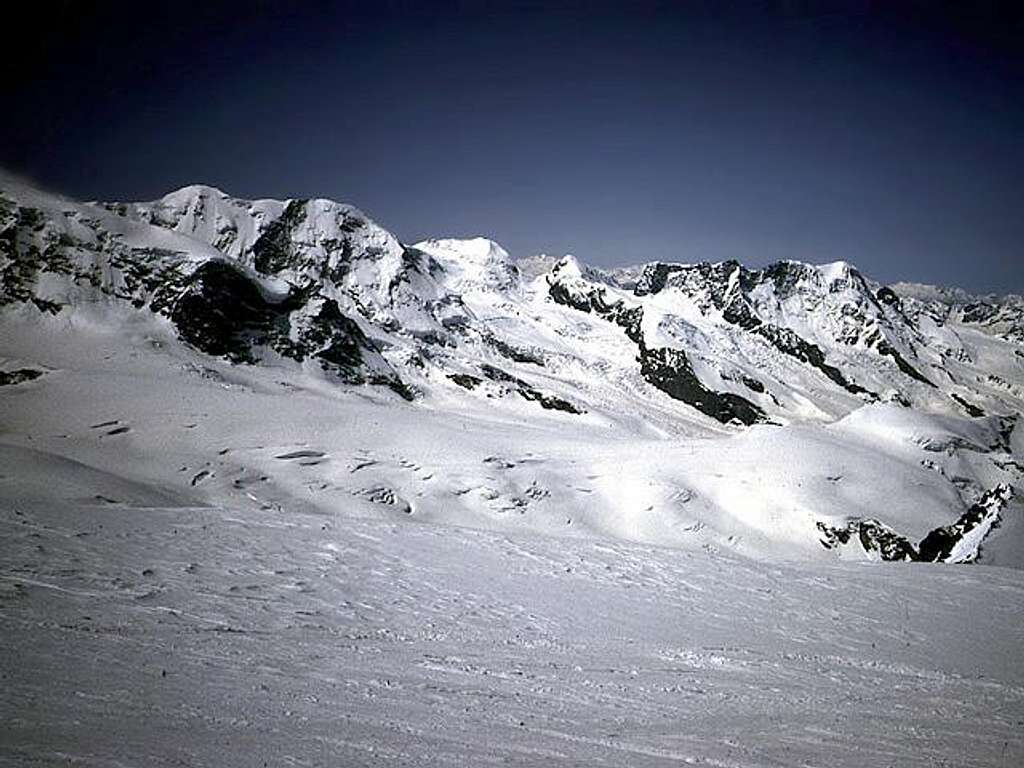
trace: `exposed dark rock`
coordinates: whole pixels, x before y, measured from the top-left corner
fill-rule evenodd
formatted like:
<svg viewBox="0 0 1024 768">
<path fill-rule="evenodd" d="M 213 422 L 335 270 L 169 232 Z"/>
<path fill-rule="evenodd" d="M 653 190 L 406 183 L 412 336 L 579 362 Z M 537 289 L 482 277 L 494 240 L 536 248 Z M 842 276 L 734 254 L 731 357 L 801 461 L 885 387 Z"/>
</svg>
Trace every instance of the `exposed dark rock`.
<svg viewBox="0 0 1024 768">
<path fill-rule="evenodd" d="M 849 380 L 835 367 L 826 363 L 824 352 L 814 344 L 801 338 L 793 331 L 766 323 L 755 313 L 749 297 L 751 290 L 766 282 L 772 283 L 776 295 L 783 298 L 793 294 L 800 283 L 816 278 L 814 268 L 794 262 L 780 262 L 759 270 L 748 270 L 734 260 L 717 264 L 702 263 L 694 265 L 652 264 L 647 266 L 637 283 L 634 292 L 638 297 L 658 293 L 670 285 L 690 296 L 704 313 L 713 308 L 720 310 L 724 320 L 744 330 L 758 334 L 770 342 L 780 351 L 817 368 L 833 381 L 851 393 L 877 399 L 877 395 Z M 869 324 L 863 306 L 843 306 L 843 322 L 836 340 L 851 345 L 864 340 Z M 850 269 L 847 281 L 861 294 L 863 305 L 875 305 L 881 311 L 880 301 L 899 310 L 899 298 L 890 288 L 882 288 L 875 296 L 858 270 Z M 935 386 L 918 371 L 876 330 L 878 352 L 894 360 L 902 372 L 927 385 Z"/>
<path fill-rule="evenodd" d="M 34 296 L 31 301 L 40 311 L 51 314 L 56 315 L 63 309 L 63 305 L 53 301 L 39 298 Z"/>
<path fill-rule="evenodd" d="M 937 437 L 928 439 L 920 445 L 924 451 L 935 453 L 944 453 L 950 457 L 958 450 L 963 450 L 978 453 L 988 453 L 989 449 L 959 436 L 953 436 L 945 437 Z"/>
<path fill-rule="evenodd" d="M 1019 344 L 1024 343 L 1024 301 L 1018 296 L 999 300 L 992 296 L 992 300 L 974 301 L 962 306 L 962 322 L 983 326 L 991 333 Z"/>
<path fill-rule="evenodd" d="M 549 294 L 556 303 L 572 307 L 581 311 L 606 316 L 614 305 L 622 302 L 608 303 L 605 297 L 605 292 L 603 288 L 595 287 L 583 293 L 573 291 L 561 282 L 549 280 Z"/>
<path fill-rule="evenodd" d="M 557 410 L 574 414 L 582 414 L 586 411 L 559 397 L 541 392 L 528 383 L 492 365 L 484 364 L 481 369 L 485 376 L 493 381 L 511 385 L 525 399 L 538 403 L 543 408 L 550 410 Z"/>
<path fill-rule="evenodd" d="M 553 395 L 547 395 L 529 387 L 521 387 L 518 391 L 521 396 L 528 400 L 537 402 L 542 408 L 550 410 L 557 410 L 574 414 L 582 414 L 586 412 L 568 401 Z"/>
<path fill-rule="evenodd" d="M 641 345 L 640 356 L 641 374 L 651 384 L 671 397 L 691 405 L 703 413 L 723 423 L 738 422 L 748 425 L 765 421 L 765 414 L 757 405 L 736 394 L 710 390 L 697 378 L 685 353 L 681 350 L 662 348 L 650 350 Z"/>
<path fill-rule="evenodd" d="M 26 368 L 8 371 L 0 371 L 0 386 L 16 385 L 25 382 L 34 380 L 43 375 L 43 371 Z"/>
<path fill-rule="evenodd" d="M 264 297 L 257 286 L 241 272 L 229 264 L 211 261 L 200 266 L 191 277 L 184 293 L 178 298 L 170 312 L 170 317 L 184 340 L 207 354 L 225 357 L 235 362 L 254 362 L 253 349 L 258 346 L 270 344 L 274 339 L 288 339 L 289 325 L 289 313 L 298 307 L 293 303 L 271 304 Z"/>
<path fill-rule="evenodd" d="M 755 315 L 747 302 L 738 293 L 722 308 L 723 319 L 732 324 L 749 331 L 753 330 L 762 325 L 762 321 Z"/>
<path fill-rule="evenodd" d="M 991 447 L 992 451 L 999 451 L 1007 453 L 1012 453 L 1011 440 L 1011 436 L 1021 416 L 1017 414 L 1013 415 L 999 417 L 998 435 L 997 439 Z"/>
<path fill-rule="evenodd" d="M 306 218 L 306 200 L 294 200 L 289 202 L 281 216 L 268 225 L 263 233 L 252 246 L 255 268 L 265 274 L 272 274 L 294 265 L 295 247 L 292 236 L 294 231 Z"/>
<path fill-rule="evenodd" d="M 682 265 L 660 263 L 648 264 L 644 269 L 634 288 L 634 295 L 639 297 L 656 294 L 663 290 L 670 275 L 683 269 Z"/>
<path fill-rule="evenodd" d="M 973 505 L 953 524 L 934 529 L 919 544 L 919 559 L 928 562 L 942 562 L 948 559 L 957 543 L 967 534 L 987 521 L 997 526 L 1000 512 L 1013 496 L 1013 490 L 1009 485 L 1001 484 L 984 493 L 979 501 Z"/>
<path fill-rule="evenodd" d="M 907 408 L 911 408 L 912 404 L 905 394 L 897 390 L 893 390 L 886 393 L 885 401 L 891 403 Z"/>
<path fill-rule="evenodd" d="M 595 314 L 622 327 L 629 338 L 639 345 L 642 341 L 642 334 L 640 326 L 643 315 L 642 306 L 627 307 L 621 299 L 613 302 L 608 301 L 606 292 L 603 287 L 595 286 L 584 292 L 573 291 L 557 280 L 553 281 L 549 280 L 549 294 L 555 302 L 585 312 Z"/>
<path fill-rule="evenodd" d="M 901 301 L 898 295 L 888 286 L 883 286 L 876 292 L 875 297 L 879 303 L 899 309 L 901 305 Z"/>
<path fill-rule="evenodd" d="M 489 364 L 483 364 L 481 370 L 485 376 L 493 381 L 504 383 L 519 384 L 526 385 L 524 382 L 501 369 Z"/>
<path fill-rule="evenodd" d="M 190 276 L 186 274 L 182 258 L 184 254 L 166 249 L 146 248 L 124 250 L 114 247 L 110 256 L 111 265 L 121 271 L 123 287 L 117 294 L 120 298 L 130 301 L 138 308 L 148 303 L 153 311 L 164 312 L 186 286 Z"/>
<path fill-rule="evenodd" d="M 328 298 L 323 300 L 318 312 L 300 334 L 302 348 L 297 354 L 302 355 L 308 350 L 316 350 L 313 354 L 321 361 L 325 368 L 334 370 L 346 378 L 359 379 L 359 370 L 364 361 L 363 351 L 370 347 L 370 343 L 356 322 L 342 313 L 334 300 Z"/>
<path fill-rule="evenodd" d="M 684 351 L 666 348 L 648 349 L 644 341 L 641 325 L 643 314 L 642 306 L 627 307 L 623 301 L 608 302 L 604 288 L 594 287 L 585 292 L 573 291 L 557 281 L 549 281 L 549 295 L 558 303 L 600 316 L 622 327 L 628 337 L 638 345 L 641 374 L 649 383 L 672 398 L 679 400 L 724 423 L 738 422 L 747 425 L 766 421 L 764 411 L 753 403 L 736 394 L 711 390 L 699 381 Z M 649 276 L 636 285 L 638 291 L 656 292 L 662 288 L 667 275 L 680 270 L 663 265 L 650 265 L 644 274 Z"/>
<path fill-rule="evenodd" d="M 417 392 L 398 377 L 396 373 L 389 375 L 375 375 L 368 378 L 367 382 L 374 385 L 386 387 L 410 403 L 416 399 Z"/>
<path fill-rule="evenodd" d="M 448 335 L 432 330 L 414 330 L 409 332 L 409 335 L 421 342 L 428 345 L 434 346 L 455 347 L 455 343 Z"/>
<path fill-rule="evenodd" d="M 450 374 L 449 373 L 448 378 L 460 386 L 468 390 L 473 390 L 483 382 L 483 380 L 477 377 L 468 374 L 460 373 Z"/>
<path fill-rule="evenodd" d="M 904 359 L 897 350 L 884 340 L 880 340 L 877 344 L 876 348 L 879 353 L 891 357 L 903 373 L 931 387 L 936 388 L 935 384 L 925 377 Z"/>
<path fill-rule="evenodd" d="M 411 247 L 405 247 L 401 255 L 402 267 L 392 278 L 388 285 L 388 292 L 392 297 L 403 283 L 409 283 L 411 273 L 424 273 L 423 265 L 434 261 L 433 259 L 423 252 Z M 383 251 L 374 247 L 366 249 L 363 254 L 376 257 L 381 255 Z"/>
<path fill-rule="evenodd" d="M 950 393 L 950 397 L 962 406 L 969 416 L 976 418 L 985 416 L 984 410 L 974 405 L 956 393 Z"/>
<path fill-rule="evenodd" d="M 505 342 L 489 332 L 484 332 L 483 337 L 486 343 L 506 358 L 518 363 L 524 363 L 537 365 L 543 367 L 544 360 L 542 355 L 531 350 L 519 348 Z"/>
<path fill-rule="evenodd" d="M 0 271 L 0 306 L 16 303 L 33 301 L 41 311 L 51 311 L 55 305 L 58 312 L 59 306 L 35 297 L 35 290 L 39 275 L 44 272 L 71 273 L 72 269 L 64 254 L 64 249 L 58 245 L 41 250 L 33 239 L 33 235 L 41 232 L 45 227 L 45 215 L 38 209 L 10 204 L 5 200 L 5 205 L 0 210 L 0 259 L 5 257 L 8 263 Z"/>
<path fill-rule="evenodd" d="M 761 381 L 745 375 L 741 379 L 744 385 L 753 391 L 760 394 L 765 392 L 765 386 Z"/>
<path fill-rule="evenodd" d="M 962 320 L 966 323 L 982 324 L 994 318 L 998 313 L 998 306 L 984 302 L 967 303 L 963 308 Z"/>
<path fill-rule="evenodd" d="M 791 295 L 798 282 L 808 275 L 808 266 L 795 262 L 781 261 L 771 264 L 762 270 L 762 275 L 774 284 L 775 292 L 781 296 Z"/>
<path fill-rule="evenodd" d="M 366 364 L 366 354 L 377 350 L 355 321 L 343 314 L 334 299 L 320 297 L 317 311 L 302 320 L 297 332 L 293 333 L 294 313 L 317 299 L 306 296 L 308 292 L 295 289 L 281 302 L 268 301 L 254 282 L 231 264 L 220 262 L 206 262 L 188 279 L 184 290 L 168 312 L 183 340 L 204 352 L 240 363 L 255 363 L 259 347 L 269 347 L 284 356 L 300 362 L 311 357 L 319 360 L 323 368 L 349 383 L 369 383 L 387 386 L 407 400 L 413 400 L 414 394 L 394 373 L 386 370 L 371 373 Z"/>
<path fill-rule="evenodd" d="M 918 559 L 917 551 L 908 540 L 884 524 L 874 519 L 849 521 L 845 526 L 831 526 L 819 520 L 815 525 L 823 535 L 822 545 L 829 549 L 849 543 L 852 536 L 856 535 L 865 552 L 878 552 L 883 561 L 914 561 Z"/>
<path fill-rule="evenodd" d="M 1001 511 L 1013 496 L 1013 490 L 1009 485 L 1001 484 L 984 493 L 979 501 L 973 505 L 953 524 L 937 528 L 928 533 L 915 549 L 907 538 L 875 519 L 849 521 L 845 526 L 832 526 L 820 521 L 815 524 L 823 536 L 821 542 L 823 546 L 830 549 L 850 542 L 852 536 L 856 535 L 865 551 L 877 551 L 883 560 L 897 560 L 931 562 L 948 562 L 957 544 L 969 533 L 979 526 L 988 523 L 992 527 L 998 526 Z"/>
<path fill-rule="evenodd" d="M 876 394 L 847 379 L 840 370 L 826 362 L 824 352 L 816 345 L 803 339 L 797 334 L 789 329 L 771 325 L 762 324 L 755 327 L 754 332 L 771 342 L 778 350 L 818 369 L 834 382 L 853 394 L 865 395 L 873 399 L 878 399 Z"/>
<path fill-rule="evenodd" d="M 807 268 L 796 263 L 781 262 L 758 272 L 745 269 L 738 262 L 728 261 L 720 264 L 675 265 L 657 264 L 648 265 L 633 291 L 639 296 L 657 293 L 664 289 L 670 278 L 681 283 L 688 294 L 722 311 L 722 316 L 727 322 L 764 338 L 780 351 L 820 370 L 831 380 L 853 394 L 864 395 L 877 399 L 876 395 L 847 379 L 839 369 L 826 363 L 824 352 L 814 344 L 805 340 L 791 330 L 764 323 L 754 312 L 745 294 L 763 280 L 771 280 L 781 296 L 792 292 L 794 285 L 807 274 Z M 709 306 L 700 306 L 705 312 Z"/>
</svg>

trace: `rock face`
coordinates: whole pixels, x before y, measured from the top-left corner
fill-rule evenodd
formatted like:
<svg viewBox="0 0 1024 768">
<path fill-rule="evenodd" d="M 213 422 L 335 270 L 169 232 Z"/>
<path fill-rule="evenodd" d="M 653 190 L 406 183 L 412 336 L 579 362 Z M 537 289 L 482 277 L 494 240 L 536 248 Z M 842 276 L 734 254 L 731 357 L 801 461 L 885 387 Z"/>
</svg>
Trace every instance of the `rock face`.
<svg viewBox="0 0 1024 768">
<path fill-rule="evenodd" d="M 991 528 L 998 526 L 1001 513 L 1014 496 L 1013 489 L 1008 485 L 1002 484 L 985 492 L 979 501 L 972 505 L 955 523 L 932 530 L 919 544 L 919 559 L 934 562 L 973 562 L 979 555 L 982 542 Z"/>
<path fill-rule="evenodd" d="M 725 424 L 736 423 L 748 425 L 765 420 L 764 412 L 756 405 L 736 394 L 716 392 L 705 386 L 696 375 L 684 351 L 672 348 L 648 348 L 642 329 L 643 310 L 641 306 L 628 307 L 624 300 L 610 300 L 603 287 L 586 285 L 577 266 L 570 262 L 561 262 L 552 269 L 548 291 L 551 298 L 558 303 L 585 312 L 592 313 L 622 327 L 627 337 L 637 344 L 641 376 L 654 387 L 675 399 L 692 406 L 701 412 Z M 638 285 L 637 290 L 643 296 L 645 289 Z"/>
<path fill-rule="evenodd" d="M 764 412 L 757 406 L 739 395 L 712 391 L 703 385 L 695 374 L 684 352 L 676 349 L 662 348 L 651 350 L 642 345 L 640 350 L 641 374 L 651 384 L 671 397 L 691 405 L 706 414 L 725 424 L 734 423 L 750 425 L 764 420 Z"/>
<path fill-rule="evenodd" d="M 844 526 L 834 527 L 819 521 L 817 526 L 822 535 L 821 544 L 829 549 L 850 544 L 853 540 L 857 541 L 866 553 L 876 553 L 881 560 L 890 561 L 915 561 L 919 559 L 918 552 L 910 542 L 891 528 L 876 519 L 850 521 Z"/>
<path fill-rule="evenodd" d="M 1014 497 L 1014 489 L 1005 483 L 988 490 L 952 524 L 936 528 L 929 532 L 916 548 L 908 539 L 877 520 L 853 520 L 842 526 L 834 526 L 818 521 L 817 526 L 822 535 L 821 544 L 827 548 L 834 548 L 850 544 L 854 536 L 866 553 L 876 553 L 881 560 L 966 563 L 976 561 L 981 553 L 981 546 L 988 532 L 999 525 L 1001 512 Z"/>
<path fill-rule="evenodd" d="M 34 380 L 43 375 L 43 371 L 32 369 L 23 368 L 9 371 L 0 371 L 0 386 L 11 386 Z"/>
<path fill-rule="evenodd" d="M 254 282 L 233 266 L 224 262 L 211 261 L 201 265 L 184 283 L 184 289 L 170 307 L 170 317 L 184 341 L 210 355 L 225 357 L 235 362 L 256 363 L 256 348 L 267 346 L 281 350 L 288 348 L 290 327 L 289 315 L 302 304 L 297 297 L 288 296 L 276 304 L 268 301 Z"/>
<path fill-rule="evenodd" d="M 413 395 L 394 368 L 384 360 L 353 314 L 380 315 L 372 296 L 362 302 L 352 300 L 342 286 L 350 269 L 380 259 L 385 270 L 397 268 L 386 261 L 389 255 L 405 270 L 408 257 L 400 244 L 348 206 L 326 205 L 304 201 L 251 203 L 229 198 L 216 190 L 194 186 L 155 203 L 93 207 L 54 201 L 62 210 L 28 207 L 8 197 L 2 198 L 0 229 L 4 276 L 1 304 L 31 303 L 50 314 L 107 296 L 170 318 L 183 341 L 208 354 L 254 365 L 269 351 L 297 362 L 312 360 L 347 384 L 372 383 L 387 386 L 408 400 Z M 343 311 L 336 296 L 349 298 Z"/>
<path fill-rule="evenodd" d="M 703 312 L 718 311 L 724 321 L 760 336 L 781 352 L 818 369 L 834 382 L 853 394 L 874 397 L 867 389 L 852 382 L 836 367 L 827 363 L 825 354 L 818 345 L 805 339 L 796 330 L 781 326 L 779 320 L 794 310 L 802 314 L 813 313 L 818 318 L 807 326 L 818 330 L 832 344 L 869 348 L 892 359 L 903 372 L 924 383 L 930 383 L 905 360 L 897 348 L 913 348 L 914 333 L 901 330 L 895 319 L 876 298 L 864 277 L 853 267 L 841 262 L 821 269 L 794 262 L 781 262 L 760 270 L 749 270 L 733 260 L 725 263 L 689 265 L 651 264 L 645 269 L 634 290 L 637 296 L 655 295 L 672 289 L 692 299 Z"/>
<path fill-rule="evenodd" d="M 303 290 L 295 288 L 275 300 L 268 299 L 255 282 L 230 263 L 211 261 L 201 265 L 184 283 L 184 289 L 169 307 L 169 315 L 183 340 L 206 353 L 240 363 L 257 363 L 264 348 L 301 363 L 308 358 L 318 360 L 324 370 L 334 373 L 344 382 L 354 384 L 369 382 L 388 386 L 408 400 L 412 395 L 397 375 L 390 375 L 379 359 L 379 353 L 356 322 L 342 313 L 334 300 L 320 296 L 309 300 Z"/>
</svg>

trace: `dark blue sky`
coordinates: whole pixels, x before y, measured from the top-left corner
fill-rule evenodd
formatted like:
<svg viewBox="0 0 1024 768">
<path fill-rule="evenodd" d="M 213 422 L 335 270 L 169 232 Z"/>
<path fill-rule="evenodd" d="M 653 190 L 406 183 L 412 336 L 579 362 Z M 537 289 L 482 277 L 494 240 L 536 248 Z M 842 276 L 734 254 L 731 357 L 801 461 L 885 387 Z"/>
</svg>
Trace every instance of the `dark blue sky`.
<svg viewBox="0 0 1024 768">
<path fill-rule="evenodd" d="M 594 264 L 737 258 L 754 266 L 785 257 L 817 262 L 845 258 L 881 280 L 909 279 L 1004 292 L 1024 289 L 1024 3 L 853 3 L 429 3 L 106 3 L 61 3 L 26 12 L 3 57 L 4 113 L 0 120 L 0 165 L 79 198 L 150 199 L 187 183 L 206 182 L 242 197 L 323 196 L 355 203 L 408 242 L 428 236 L 487 234 L 517 255 L 572 252 Z"/>
</svg>

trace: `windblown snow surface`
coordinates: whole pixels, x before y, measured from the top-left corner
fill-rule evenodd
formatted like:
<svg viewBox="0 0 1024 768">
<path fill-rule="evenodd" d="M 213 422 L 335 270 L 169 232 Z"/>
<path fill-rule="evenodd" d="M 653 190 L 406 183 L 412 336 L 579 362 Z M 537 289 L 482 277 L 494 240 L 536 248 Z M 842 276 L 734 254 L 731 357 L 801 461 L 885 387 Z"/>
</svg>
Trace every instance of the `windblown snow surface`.
<svg viewBox="0 0 1024 768">
<path fill-rule="evenodd" d="M 404 247 L 354 209 L 325 201 L 238 201 L 209 188 L 187 188 L 154 203 L 100 207 L 54 198 L 5 178 L 0 236 L 0 545 L 0 763 L 11 765 L 149 765 L 1016 766 L 1024 762 L 1024 528 L 1017 491 L 1024 466 L 1022 347 L 1014 301 L 968 297 L 919 286 L 886 291 L 844 265 L 787 265 L 762 275 L 727 264 L 598 272 L 569 259 L 534 258 L 517 265 L 491 241 L 435 241 Z"/>
</svg>

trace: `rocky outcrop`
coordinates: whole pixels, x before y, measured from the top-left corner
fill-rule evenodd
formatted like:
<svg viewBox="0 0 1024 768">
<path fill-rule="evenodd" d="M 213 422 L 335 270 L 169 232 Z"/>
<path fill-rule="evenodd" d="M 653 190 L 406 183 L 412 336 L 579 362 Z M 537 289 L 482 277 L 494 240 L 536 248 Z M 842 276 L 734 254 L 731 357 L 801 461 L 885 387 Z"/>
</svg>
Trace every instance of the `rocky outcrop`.
<svg viewBox="0 0 1024 768">
<path fill-rule="evenodd" d="M 734 260 L 716 264 L 703 263 L 691 265 L 653 263 L 645 268 L 634 289 L 636 296 L 655 295 L 669 288 L 686 295 L 702 312 L 719 311 L 724 321 L 761 337 L 781 352 L 818 369 L 831 380 L 851 393 L 875 400 L 877 396 L 828 363 L 824 351 L 816 344 L 777 322 L 793 307 L 825 315 L 831 321 L 822 325 L 822 331 L 840 345 L 872 347 L 879 355 L 890 358 L 902 373 L 927 386 L 935 386 L 910 363 L 897 347 L 913 348 L 908 337 L 897 330 L 897 325 L 907 325 L 900 309 L 898 296 L 890 289 L 883 289 L 876 294 L 856 269 L 840 263 L 831 272 L 795 262 L 779 262 L 760 270 L 749 270 Z"/>
<path fill-rule="evenodd" d="M 999 523 L 1001 513 L 1013 496 L 1013 490 L 1008 484 L 1001 484 L 988 491 L 952 524 L 934 529 L 926 535 L 916 547 L 904 536 L 875 519 L 853 520 L 838 526 L 819 521 L 815 524 L 822 535 L 821 542 L 825 548 L 831 549 L 850 544 L 855 537 L 865 552 L 878 554 L 880 559 L 888 561 L 953 562 L 960 563 L 973 562 L 978 558 L 985 538 Z"/>
<path fill-rule="evenodd" d="M 321 271 L 313 256 L 296 231 L 307 219 L 308 204 L 299 200 L 284 206 L 280 216 L 269 220 L 249 252 L 242 249 L 235 260 L 185 237 L 161 235 L 151 224 L 106 220 L 102 210 L 73 205 L 61 214 L 16 203 L 0 195 L 0 306 L 31 303 L 44 312 L 55 313 L 81 302 L 115 299 L 169 318 L 183 341 L 205 353 L 238 363 L 257 364 L 268 349 L 297 362 L 315 358 L 324 370 L 347 383 L 381 383 L 409 399 L 412 393 L 357 324 L 326 291 L 332 290 L 327 282 L 305 278 L 304 270 Z M 182 196 L 176 203 L 133 212 L 138 218 L 150 217 L 161 229 L 220 232 L 226 227 L 223 211 L 244 210 L 245 202 L 211 197 L 216 191 L 197 187 L 194 199 Z M 297 279 L 291 282 L 278 280 L 271 292 L 264 288 L 253 270 L 244 266 L 249 253 L 257 269 L 275 279 L 278 269 Z M 213 213 L 216 201 L 221 205 L 216 229 L 203 228 L 202 216 Z M 129 206 L 116 207 L 113 214 L 129 214 Z M 229 221 L 237 233 L 239 224 Z"/>
<path fill-rule="evenodd" d="M 269 300 L 258 284 L 230 263 L 211 261 L 200 266 L 187 281 L 183 291 L 170 307 L 168 314 L 183 340 L 207 354 L 223 357 L 237 363 L 257 363 L 262 349 L 268 348 L 287 358 L 300 362 L 311 358 L 319 361 L 323 369 L 335 374 L 345 383 L 373 383 L 388 386 L 406 399 L 412 399 L 412 394 L 397 375 L 379 360 L 379 354 L 356 322 L 342 313 L 334 300 L 320 296 L 309 297 L 294 287 L 285 297 Z"/>
<path fill-rule="evenodd" d="M 267 301 L 257 286 L 236 268 L 226 263 L 209 262 L 199 267 L 186 283 L 184 291 L 170 309 L 170 317 L 183 340 L 207 354 L 224 357 L 235 362 L 252 363 L 256 361 L 254 350 L 263 346 L 287 351 L 290 328 L 289 315 L 302 304 L 298 296 L 289 297 L 277 303 Z"/>
<path fill-rule="evenodd" d="M 43 375 L 44 371 L 33 369 L 24 368 L 6 371 L 0 370 L 0 386 L 11 386 L 35 380 Z"/>
<path fill-rule="evenodd" d="M 296 263 L 299 252 L 294 235 L 295 231 L 306 219 L 306 200 L 292 200 L 286 206 L 281 216 L 270 223 L 252 246 L 252 252 L 255 268 L 263 274 L 275 274 L 283 270 L 297 267 Z"/>
<path fill-rule="evenodd" d="M 848 544 L 854 536 L 866 553 L 878 553 L 879 559 L 887 561 L 914 561 L 918 559 L 918 554 L 912 543 L 888 526 L 875 519 L 852 520 L 842 526 L 832 526 L 820 521 L 815 524 L 822 535 L 821 543 L 824 547 L 831 549 Z"/>
<path fill-rule="evenodd" d="M 931 562 L 969 562 L 977 559 L 984 537 L 992 528 L 997 526 L 1001 512 L 1013 496 L 1013 490 L 1009 485 L 1001 484 L 984 493 L 979 501 L 974 504 L 953 523 L 933 530 L 919 544 L 919 560 Z M 961 546 L 973 532 L 976 541 L 966 547 Z"/>
<path fill-rule="evenodd" d="M 803 339 L 796 333 L 788 329 L 758 323 L 753 327 L 753 332 L 765 339 L 781 352 L 813 367 L 820 371 L 829 379 L 852 394 L 866 396 L 872 400 L 878 400 L 877 395 L 847 379 L 839 369 L 827 363 L 823 351 L 817 346 Z"/>
<path fill-rule="evenodd" d="M 685 352 L 676 349 L 662 348 L 650 350 L 641 343 L 640 348 L 641 375 L 651 384 L 671 397 L 691 405 L 703 413 L 723 423 L 739 423 L 747 426 L 767 420 L 763 410 L 745 398 L 729 392 L 716 392 L 703 385 L 695 374 Z"/>
<path fill-rule="evenodd" d="M 749 425 L 767 420 L 764 411 L 754 403 L 734 393 L 715 391 L 703 384 L 695 373 L 685 352 L 679 348 L 648 348 L 642 330 L 643 308 L 639 306 L 628 306 L 624 300 L 609 300 L 607 291 L 601 286 L 589 284 L 581 279 L 560 280 L 557 265 L 549 278 L 549 296 L 557 303 L 601 317 L 621 327 L 629 338 L 637 344 L 640 372 L 644 379 L 658 390 L 725 424 L 735 423 Z M 664 284 L 662 273 L 648 274 L 645 270 L 646 282 L 636 287 L 641 296 L 654 291 Z"/>
<path fill-rule="evenodd" d="M 492 365 L 484 364 L 480 367 L 484 376 L 494 382 L 508 385 L 524 399 L 537 403 L 543 408 L 549 410 L 555 410 L 577 415 L 585 413 L 583 409 L 561 398 L 551 394 L 542 392 L 527 382 Z M 458 384 L 468 389 L 474 389 L 480 381 L 474 377 L 463 375 L 448 376 Z"/>
</svg>

